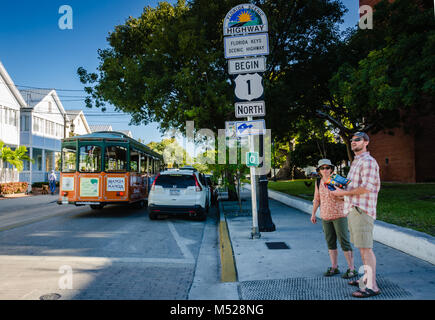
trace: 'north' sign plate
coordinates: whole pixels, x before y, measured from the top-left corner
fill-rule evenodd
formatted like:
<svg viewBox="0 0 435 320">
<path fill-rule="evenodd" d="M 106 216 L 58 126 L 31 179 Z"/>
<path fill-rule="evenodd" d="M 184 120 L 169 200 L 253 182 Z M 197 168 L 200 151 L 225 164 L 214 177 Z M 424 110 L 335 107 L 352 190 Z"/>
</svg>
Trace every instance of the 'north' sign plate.
<svg viewBox="0 0 435 320">
<path fill-rule="evenodd" d="M 244 118 L 252 116 L 253 117 L 261 117 L 265 116 L 266 112 L 265 111 L 265 102 L 263 101 L 255 101 L 251 102 L 243 102 L 235 103 L 235 117 L 238 118 Z"/>
<path fill-rule="evenodd" d="M 257 34 L 241 36 L 224 37 L 224 51 L 226 59 L 237 58 L 251 56 L 261 56 L 269 54 L 269 50 L 268 33 L 260 33 L 262 34 Z"/>
<path fill-rule="evenodd" d="M 232 59 L 228 60 L 228 70 L 229 74 L 255 73 L 262 72 L 266 71 L 266 57 L 262 56 L 261 57 L 257 57 L 241 59 Z"/>
</svg>

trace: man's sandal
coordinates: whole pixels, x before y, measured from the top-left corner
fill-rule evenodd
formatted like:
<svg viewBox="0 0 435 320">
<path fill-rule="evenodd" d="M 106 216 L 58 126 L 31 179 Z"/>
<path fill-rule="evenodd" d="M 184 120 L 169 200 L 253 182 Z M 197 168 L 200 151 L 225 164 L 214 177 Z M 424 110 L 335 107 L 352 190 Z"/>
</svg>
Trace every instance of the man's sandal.
<svg viewBox="0 0 435 320">
<path fill-rule="evenodd" d="M 329 267 L 325 273 L 324 274 L 325 277 L 327 277 L 335 275 L 340 273 L 339 269 L 337 268 L 333 269 L 335 268 Z"/>
<path fill-rule="evenodd" d="M 358 298 L 366 298 L 379 295 L 381 292 L 380 290 L 376 291 L 376 292 L 371 289 L 367 288 L 363 289 L 365 290 L 358 290 L 352 293 L 352 296 Z"/>
<path fill-rule="evenodd" d="M 359 280 L 353 280 L 351 281 L 348 282 L 349 285 L 359 287 Z"/>
</svg>

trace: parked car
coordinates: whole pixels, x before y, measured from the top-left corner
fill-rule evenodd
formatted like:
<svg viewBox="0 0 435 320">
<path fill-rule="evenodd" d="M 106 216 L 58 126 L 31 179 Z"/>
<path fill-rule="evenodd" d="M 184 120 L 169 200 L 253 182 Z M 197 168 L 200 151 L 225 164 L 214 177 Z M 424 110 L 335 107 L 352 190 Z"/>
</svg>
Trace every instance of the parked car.
<svg viewBox="0 0 435 320">
<path fill-rule="evenodd" d="M 150 219 L 155 220 L 159 215 L 182 214 L 193 217 L 199 220 L 205 220 L 210 206 L 210 191 L 205 181 L 205 177 L 199 172 L 188 169 L 171 169 L 162 172 L 155 178 L 150 191 L 148 199 L 148 211 Z"/>
</svg>

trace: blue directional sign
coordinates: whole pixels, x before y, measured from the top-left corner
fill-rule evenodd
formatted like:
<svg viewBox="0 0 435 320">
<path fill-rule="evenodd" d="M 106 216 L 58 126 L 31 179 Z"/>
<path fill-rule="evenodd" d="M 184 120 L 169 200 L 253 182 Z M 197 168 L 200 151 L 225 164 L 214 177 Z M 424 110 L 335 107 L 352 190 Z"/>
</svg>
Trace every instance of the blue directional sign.
<svg viewBox="0 0 435 320">
<path fill-rule="evenodd" d="M 265 134 L 265 123 L 263 119 L 259 120 L 243 121 L 237 121 L 235 122 L 236 132 L 236 136 L 239 137 L 244 137 L 254 135 L 261 135 Z"/>
</svg>

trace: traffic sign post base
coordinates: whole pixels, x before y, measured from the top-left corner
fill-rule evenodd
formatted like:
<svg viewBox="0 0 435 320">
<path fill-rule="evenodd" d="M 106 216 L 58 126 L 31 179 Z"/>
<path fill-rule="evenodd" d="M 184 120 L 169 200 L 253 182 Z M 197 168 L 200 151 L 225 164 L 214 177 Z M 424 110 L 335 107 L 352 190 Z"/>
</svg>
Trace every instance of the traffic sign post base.
<svg viewBox="0 0 435 320">
<path fill-rule="evenodd" d="M 254 227 L 252 228 L 251 237 L 249 238 L 254 239 L 260 239 L 261 237 L 261 235 L 259 231 L 258 232 L 258 228 Z"/>
</svg>

